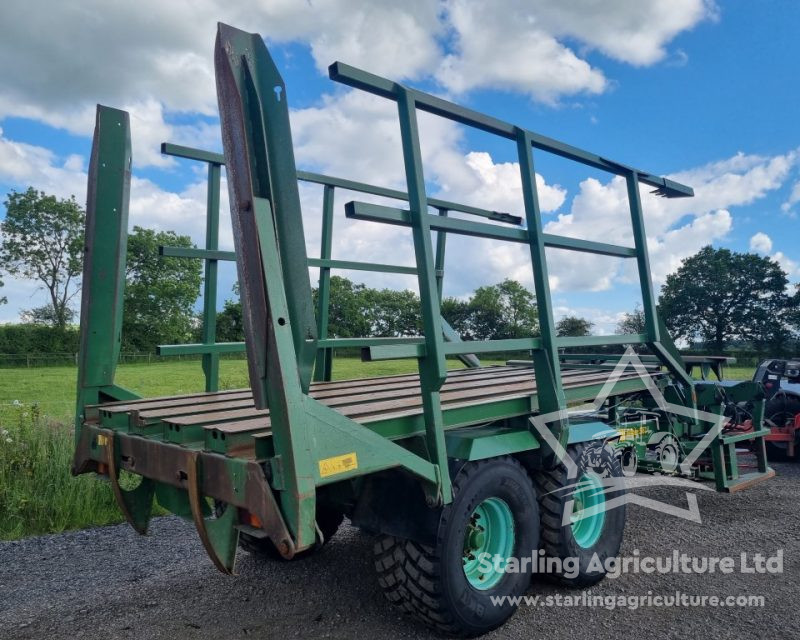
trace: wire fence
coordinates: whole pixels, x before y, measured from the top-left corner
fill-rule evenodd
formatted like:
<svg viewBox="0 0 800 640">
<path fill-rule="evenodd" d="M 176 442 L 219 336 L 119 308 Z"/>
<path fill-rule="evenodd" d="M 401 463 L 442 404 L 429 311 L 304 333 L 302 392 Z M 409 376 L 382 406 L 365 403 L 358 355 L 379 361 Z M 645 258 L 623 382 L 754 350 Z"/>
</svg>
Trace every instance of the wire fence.
<svg viewBox="0 0 800 640">
<path fill-rule="evenodd" d="M 0 354 L 0 368 L 26 368 L 72 366 L 77 366 L 78 360 L 78 353 L 57 353 Z M 147 364 L 163 362 L 190 361 L 198 361 L 202 359 L 202 355 L 179 355 L 161 356 L 152 352 L 128 352 L 120 354 L 119 364 Z M 735 353 L 736 361 L 734 367 L 755 367 L 764 357 L 749 353 L 745 354 Z M 514 352 L 486 356 L 482 359 L 497 361 L 525 357 L 529 357 L 529 353 Z M 359 349 L 344 348 L 335 350 L 335 356 L 347 358 L 359 357 L 361 353 Z M 220 354 L 220 358 L 224 360 L 242 360 L 246 358 L 245 352 Z M 690 355 L 699 355 L 694 352 Z"/>
<path fill-rule="evenodd" d="M 38 353 L 24 354 L 0 354 L 0 368 L 26 368 L 72 366 L 78 366 L 78 353 L 52 353 L 42 354 Z M 119 364 L 146 364 L 162 362 L 191 361 L 198 361 L 202 359 L 202 355 L 179 355 L 163 356 L 153 353 L 140 353 L 131 352 L 120 354 Z M 245 353 L 220 354 L 220 358 L 226 360 L 241 360 L 245 358 Z"/>
</svg>

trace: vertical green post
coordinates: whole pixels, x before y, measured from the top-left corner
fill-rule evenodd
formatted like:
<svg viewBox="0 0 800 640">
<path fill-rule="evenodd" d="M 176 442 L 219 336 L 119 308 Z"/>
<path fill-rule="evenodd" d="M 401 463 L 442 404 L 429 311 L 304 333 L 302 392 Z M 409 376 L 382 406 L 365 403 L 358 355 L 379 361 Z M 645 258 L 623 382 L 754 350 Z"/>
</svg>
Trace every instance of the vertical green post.
<svg viewBox="0 0 800 640">
<path fill-rule="evenodd" d="M 128 112 L 97 105 L 96 123 L 89 169 L 89 185 L 87 194 L 86 223 L 80 332 L 80 350 L 78 364 L 78 399 L 76 411 L 76 441 L 79 441 L 84 406 L 100 401 L 100 387 L 113 385 L 120 352 L 127 243 L 129 193 L 131 174 L 131 150 L 129 117 Z"/>
<path fill-rule="evenodd" d="M 320 256 L 321 260 L 330 260 L 332 256 L 332 245 L 334 194 L 334 186 L 325 184 L 323 193 L 322 224 Z M 328 337 L 329 314 L 330 304 L 330 267 L 320 266 L 318 289 L 318 305 L 317 312 L 318 334 L 319 339 L 323 340 Z M 331 379 L 333 350 L 329 348 L 320 348 L 317 352 L 314 374 L 314 381 L 327 381 Z"/>
<path fill-rule="evenodd" d="M 216 337 L 216 312 L 218 269 L 218 261 L 208 257 L 205 262 L 203 325 L 202 341 L 206 345 L 214 344 Z M 221 165 L 213 162 L 208 164 L 207 209 L 207 218 L 205 249 L 214 251 L 218 250 L 219 234 L 219 214 Z M 205 391 L 210 392 L 218 391 L 219 373 L 219 353 L 205 353 L 203 357 L 202 365 L 205 376 Z"/>
<path fill-rule="evenodd" d="M 645 322 L 645 331 L 650 341 L 655 342 L 660 341 L 660 334 L 657 319 L 656 303 L 653 290 L 644 223 L 638 181 L 638 174 L 634 171 L 630 171 L 626 176 L 627 189 L 636 257 L 639 276 Z"/>
<path fill-rule="evenodd" d="M 539 319 L 542 348 L 533 351 L 534 371 L 536 378 L 540 412 L 546 414 L 566 410 L 566 401 L 562 383 L 548 274 L 540 208 L 536 183 L 530 133 L 518 127 L 516 134 L 524 202 L 537 305 L 539 312 Z M 550 421 L 550 428 L 562 447 L 566 447 L 569 434 L 567 418 Z M 548 452 L 548 466 L 557 462 L 553 457 L 553 452 Z"/>
<path fill-rule="evenodd" d="M 445 381 L 447 374 L 438 292 L 428 216 L 428 206 L 419 139 L 415 100 L 411 91 L 401 87 L 397 96 L 401 136 L 410 208 L 411 225 L 418 273 L 418 282 L 426 349 L 426 354 L 419 362 L 421 391 L 428 449 L 431 462 L 438 466 L 441 485 L 439 498 L 446 503 L 452 499 L 439 390 Z"/>
<path fill-rule="evenodd" d="M 446 233 L 443 231 L 438 231 L 436 237 L 436 245 L 434 266 L 435 270 L 438 296 L 439 304 L 441 305 L 443 294 L 443 283 L 445 263 L 446 241 Z M 448 210 L 443 208 L 439 208 L 439 216 L 444 217 L 448 216 Z"/>
<path fill-rule="evenodd" d="M 627 188 L 638 271 L 645 321 L 645 331 L 648 337 L 648 344 L 667 367 L 682 383 L 687 390 L 693 389 L 693 381 L 679 360 L 679 355 L 668 335 L 662 335 L 664 328 L 659 321 L 650 268 L 646 234 L 642 210 L 639 187 L 639 174 L 632 169 L 626 176 Z M 693 392 L 687 394 L 686 403 L 690 408 L 696 407 Z"/>
</svg>

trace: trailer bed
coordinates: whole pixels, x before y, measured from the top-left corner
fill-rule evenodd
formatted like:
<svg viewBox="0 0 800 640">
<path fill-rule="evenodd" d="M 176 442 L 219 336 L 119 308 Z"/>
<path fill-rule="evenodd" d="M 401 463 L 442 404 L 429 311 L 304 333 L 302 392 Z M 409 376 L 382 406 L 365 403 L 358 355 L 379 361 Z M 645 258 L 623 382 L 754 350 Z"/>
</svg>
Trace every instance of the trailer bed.
<svg viewBox="0 0 800 640">
<path fill-rule="evenodd" d="M 202 393 L 117 402 L 87 406 L 85 422 L 203 450 L 254 459 L 265 457 L 267 449 L 262 447 L 271 436 L 269 411 L 256 409 L 251 391 L 247 388 L 213 393 Z M 414 373 L 352 380 L 312 383 L 310 391 L 311 396 L 346 416 L 391 439 L 398 439 L 424 432 L 419 376 Z M 451 371 L 440 393 L 446 429 L 528 414 L 538 408 L 535 375 L 531 366 L 493 366 Z M 561 372 L 563 385 L 568 402 L 588 401 L 596 397 L 614 372 L 607 369 L 578 369 Z M 645 384 L 638 374 L 628 371 L 619 376 L 612 391 L 614 395 L 644 390 Z M 649 369 L 649 376 L 661 375 L 654 369 Z"/>
</svg>

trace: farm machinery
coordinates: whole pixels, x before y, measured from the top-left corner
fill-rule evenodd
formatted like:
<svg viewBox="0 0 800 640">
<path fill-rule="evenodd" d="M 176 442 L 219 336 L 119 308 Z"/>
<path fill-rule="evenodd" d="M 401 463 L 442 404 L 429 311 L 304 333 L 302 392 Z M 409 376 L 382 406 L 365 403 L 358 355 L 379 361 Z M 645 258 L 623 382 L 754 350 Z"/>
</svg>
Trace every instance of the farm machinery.
<svg viewBox="0 0 800 640">
<path fill-rule="evenodd" d="M 800 360 L 770 359 L 760 362 L 755 372 L 753 380 L 763 385 L 766 394 L 765 423 L 771 432 L 765 437 L 768 456 L 774 460 L 798 459 L 800 451 Z"/>
<path fill-rule="evenodd" d="M 331 79 L 397 104 L 407 188 L 405 192 L 296 170 L 285 84 L 261 37 L 220 24 L 214 53 L 224 155 L 165 144 L 161 151 L 208 164 L 208 204 L 205 248 L 162 247 L 161 255 L 205 260 L 203 343 L 160 346 L 162 355 L 200 354 L 207 384 L 204 393 L 146 399 L 114 383 L 120 342 L 132 156 L 128 113 L 99 105 L 89 175 L 74 474 L 93 472 L 108 478 L 123 515 L 140 534 L 146 532 L 154 503 L 192 521 L 215 567 L 233 574 L 238 546 L 287 561 L 311 554 L 334 536 L 344 517 L 376 537 L 375 562 L 379 585 L 391 602 L 440 632 L 472 637 L 501 625 L 516 609 L 513 599 L 495 603 L 494 597 L 522 595 L 530 585 L 532 569 L 507 572 L 485 558 L 537 558 L 541 548 L 550 559 L 578 558 L 578 570 L 552 576 L 568 586 L 592 586 L 605 574 L 590 561 L 619 554 L 625 520 L 623 472 L 615 447 L 632 422 L 622 403 L 639 408 L 637 423 L 705 443 L 713 450 L 714 471 L 728 490 L 769 477 L 761 426 L 762 390 L 754 383 L 730 393 L 753 405 L 750 439 L 757 443 L 758 467 L 746 475 L 725 464 L 734 435 L 714 431 L 725 408 L 720 385 L 693 381 L 657 318 L 639 190 L 642 183 L 666 198 L 693 196 L 690 187 L 619 163 L 338 62 L 329 67 Z M 446 236 L 453 234 L 520 243 L 529 249 L 541 328 L 540 335 L 511 339 L 463 342 L 440 315 Z M 525 210 L 519 216 L 429 197 L 422 165 L 417 117 L 423 111 L 512 141 L 517 148 Z M 637 263 L 646 327 L 641 334 L 570 338 L 556 337 L 546 255 L 547 247 L 624 258 Z M 629 247 L 544 233 L 534 170 L 534 153 L 550 153 L 626 180 L 634 245 Z M 418 279 L 424 335 L 407 338 L 338 338 L 327 336 L 331 269 L 405 273 Z M 335 188 L 393 200 L 394 206 L 352 201 L 344 209 L 350 219 L 405 227 L 413 239 L 415 267 L 340 260 L 332 258 Z M 214 323 L 218 262 L 236 260 L 246 342 L 216 343 Z M 647 348 L 658 367 L 561 366 L 559 348 L 633 343 Z M 414 359 L 418 373 L 333 381 L 332 349 L 360 347 L 366 360 Z M 307 257 L 297 180 L 323 185 L 321 258 Z M 246 350 L 250 388 L 219 392 L 219 355 Z M 227 172 L 235 252 L 218 247 L 221 167 Z M 531 352 L 532 364 L 481 367 L 480 354 Z M 320 269 L 318 309 L 312 303 L 309 267 Z M 573 417 L 570 406 L 598 401 L 596 415 Z M 461 358 L 467 367 L 451 370 L 448 358 Z M 647 401 L 648 392 L 668 401 Z"/>
</svg>

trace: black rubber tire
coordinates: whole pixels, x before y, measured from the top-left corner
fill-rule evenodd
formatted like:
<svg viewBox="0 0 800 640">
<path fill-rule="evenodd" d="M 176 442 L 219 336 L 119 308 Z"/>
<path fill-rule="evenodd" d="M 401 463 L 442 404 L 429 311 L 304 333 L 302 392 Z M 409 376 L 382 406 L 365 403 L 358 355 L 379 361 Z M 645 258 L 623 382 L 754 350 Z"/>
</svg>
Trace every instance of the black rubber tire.
<svg viewBox="0 0 800 640">
<path fill-rule="evenodd" d="M 378 581 L 388 600 L 438 632 L 461 637 L 472 637 L 483 634 L 502 625 L 517 609 L 517 604 L 510 602 L 495 606 L 491 601 L 492 596 L 522 596 L 530 584 L 531 572 L 507 573 L 492 589 L 480 590 L 470 586 L 463 569 L 463 553 L 465 528 L 476 507 L 487 498 L 496 497 L 506 501 L 514 516 L 515 536 L 513 558 L 536 557 L 539 543 L 539 524 L 538 507 L 532 482 L 523 467 L 513 458 L 505 456 L 465 464 L 453 480 L 454 500 L 442 509 L 435 546 L 429 546 L 387 535 L 379 537 L 374 549 Z"/>
<path fill-rule="evenodd" d="M 297 560 L 309 556 L 326 544 L 336 533 L 343 520 L 343 515 L 340 511 L 318 504 L 316 518 L 317 525 L 323 536 L 322 544 L 318 544 L 296 554 L 291 560 Z M 265 558 L 286 561 L 269 538 L 258 538 L 245 533 L 239 533 L 239 547 L 252 554 Z"/>
<path fill-rule="evenodd" d="M 796 415 L 800 412 L 800 399 L 792 396 L 787 396 L 779 395 L 766 403 L 764 415 L 766 419 L 776 423 L 782 422 L 787 418 Z M 787 447 L 784 443 L 779 444 L 775 442 L 766 441 L 766 449 L 768 460 L 777 462 L 790 460 L 787 454 Z M 800 449 L 800 442 L 796 442 L 795 450 Z M 793 460 L 800 460 L 800 454 L 796 454 Z"/>
<path fill-rule="evenodd" d="M 577 466 L 577 476 L 569 479 L 567 466 L 562 463 L 551 470 L 542 470 L 534 475 L 539 502 L 541 519 L 541 542 L 546 556 L 560 559 L 577 558 L 577 567 L 564 565 L 565 571 L 561 573 L 548 573 L 544 575 L 564 585 L 571 587 L 586 587 L 596 584 L 605 577 L 606 558 L 618 556 L 623 537 L 625 521 L 625 505 L 623 500 L 606 512 L 602 531 L 596 543 L 588 548 L 581 547 L 576 542 L 569 524 L 562 526 L 563 515 L 567 505 L 571 507 L 575 484 L 585 470 L 592 470 L 604 479 L 614 478 L 612 485 L 606 487 L 605 494 L 606 502 L 624 497 L 625 491 L 624 480 L 618 456 L 611 447 L 600 442 L 592 442 L 573 445 L 567 448 L 567 453 Z"/>
</svg>

